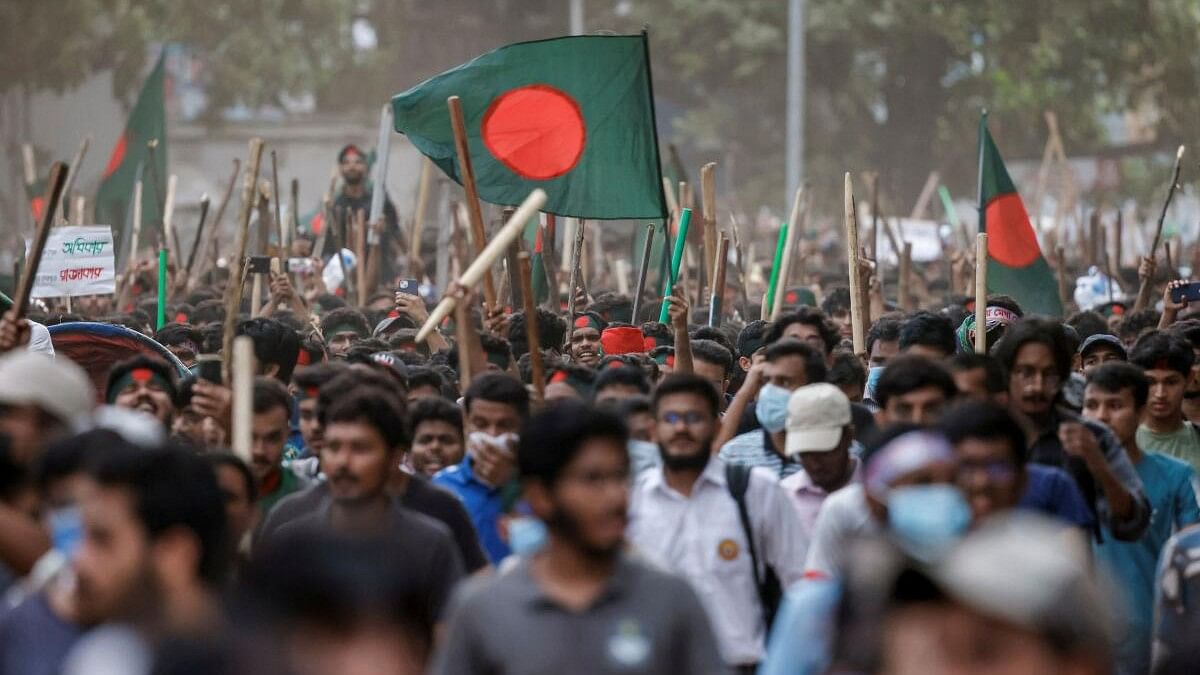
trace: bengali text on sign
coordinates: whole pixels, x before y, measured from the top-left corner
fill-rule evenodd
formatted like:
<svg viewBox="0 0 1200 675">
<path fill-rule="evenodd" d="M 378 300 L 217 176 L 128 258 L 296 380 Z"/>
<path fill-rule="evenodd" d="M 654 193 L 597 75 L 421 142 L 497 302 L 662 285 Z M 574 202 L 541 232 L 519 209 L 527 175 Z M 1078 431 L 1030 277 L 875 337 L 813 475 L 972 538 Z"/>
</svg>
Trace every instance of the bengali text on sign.
<svg viewBox="0 0 1200 675">
<path fill-rule="evenodd" d="M 35 298 L 75 296 L 113 293 L 115 289 L 115 262 L 112 232 L 110 226 L 68 226 L 51 229 L 35 279 L 31 294 Z"/>
</svg>

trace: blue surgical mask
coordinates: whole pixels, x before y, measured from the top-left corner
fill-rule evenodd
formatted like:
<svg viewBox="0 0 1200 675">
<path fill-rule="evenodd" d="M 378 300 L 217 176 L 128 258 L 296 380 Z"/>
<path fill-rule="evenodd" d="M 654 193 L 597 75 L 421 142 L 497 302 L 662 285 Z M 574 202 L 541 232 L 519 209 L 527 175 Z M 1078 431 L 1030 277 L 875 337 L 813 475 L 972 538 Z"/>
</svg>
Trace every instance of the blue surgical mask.
<svg viewBox="0 0 1200 675">
<path fill-rule="evenodd" d="M 80 516 L 80 510 L 76 507 L 65 507 L 52 510 L 48 513 L 47 518 L 51 534 L 51 541 L 53 548 L 63 554 L 67 559 L 71 559 L 81 544 L 83 536 L 83 529 Z"/>
<path fill-rule="evenodd" d="M 546 543 L 547 535 L 547 528 L 541 520 L 531 516 L 521 516 L 510 520 L 508 528 L 508 541 L 510 548 L 514 554 L 528 557 L 540 551 Z"/>
<path fill-rule="evenodd" d="M 948 484 L 932 484 L 899 487 L 888 491 L 887 502 L 889 526 L 901 547 L 910 555 L 924 562 L 931 562 L 946 552 L 961 536 L 969 526 L 971 518 L 970 508 L 962 494 L 955 486 Z"/>
<path fill-rule="evenodd" d="M 885 369 L 885 366 L 871 366 L 868 371 L 864 395 L 866 399 L 874 400 L 874 395 L 877 384 Z"/>
<path fill-rule="evenodd" d="M 792 392 L 780 386 L 768 383 L 761 388 L 758 394 L 755 410 L 757 418 L 761 426 L 770 433 L 776 433 L 783 430 L 786 425 L 788 403 Z"/>
</svg>

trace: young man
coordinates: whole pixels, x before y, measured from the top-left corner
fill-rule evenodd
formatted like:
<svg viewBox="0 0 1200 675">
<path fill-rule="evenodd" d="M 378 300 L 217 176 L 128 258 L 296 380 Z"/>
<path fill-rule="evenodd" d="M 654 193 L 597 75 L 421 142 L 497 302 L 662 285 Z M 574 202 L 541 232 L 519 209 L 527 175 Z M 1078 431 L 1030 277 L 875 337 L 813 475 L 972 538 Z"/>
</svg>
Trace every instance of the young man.
<svg viewBox="0 0 1200 675">
<path fill-rule="evenodd" d="M 744 372 L 748 372 L 750 368 L 763 360 L 766 346 L 765 335 L 771 324 L 761 319 L 748 322 L 739 333 L 736 342 L 739 368 Z"/>
<path fill-rule="evenodd" d="M 351 307 L 340 307 L 329 312 L 322 318 L 320 327 L 327 344 L 330 357 L 339 359 L 344 358 L 351 346 L 356 341 L 369 337 L 371 333 L 370 327 L 365 317 L 362 313 Z"/>
<path fill-rule="evenodd" d="M 1094 547 L 1097 559 L 1114 579 L 1124 602 L 1125 611 L 1117 615 L 1122 625 L 1117 652 L 1117 672 L 1123 675 L 1149 672 L 1154 599 L 1154 578 L 1162 548 L 1176 531 L 1200 521 L 1196 472 L 1186 462 L 1142 448 L 1139 420 L 1145 418 L 1148 399 L 1153 401 L 1152 389 L 1160 386 L 1135 365 L 1124 363 L 1109 363 L 1096 368 L 1088 376 L 1084 401 L 1084 417 L 1106 424 L 1121 442 L 1141 480 L 1153 514 L 1145 532 L 1136 541 L 1117 541 L 1110 533 Z M 1151 355 L 1158 347 L 1148 343 L 1143 355 Z M 1149 336 L 1140 342 L 1146 342 L 1157 336 Z"/>
<path fill-rule="evenodd" d="M 264 519 L 279 500 L 306 487 L 309 483 L 285 465 L 284 453 L 289 431 L 290 398 L 284 386 L 272 378 L 260 377 L 254 381 L 251 459 L 249 464 L 257 484 L 257 504 Z"/>
<path fill-rule="evenodd" d="M 454 404 L 439 397 L 427 397 L 412 403 L 409 409 L 409 424 L 412 430 L 412 442 L 409 454 L 409 462 L 415 472 L 431 478 L 439 471 L 446 467 L 455 465 L 462 461 L 464 453 L 463 419 L 462 410 Z"/>
<path fill-rule="evenodd" d="M 1090 336 L 1082 342 L 1077 352 L 1079 359 L 1079 369 L 1085 376 L 1097 367 L 1111 361 L 1128 361 L 1128 355 L 1125 347 L 1117 336 L 1102 333 Z"/>
<path fill-rule="evenodd" d="M 1145 450 L 1160 453 L 1183 460 L 1195 468 L 1200 466 L 1200 431 L 1184 418 L 1183 409 L 1184 396 L 1190 379 L 1194 356 L 1191 346 L 1184 338 L 1169 332 L 1159 332 L 1146 335 L 1138 341 L 1129 360 L 1144 370 L 1150 384 L 1149 396 L 1137 437 L 1139 446 Z"/>
<path fill-rule="evenodd" d="M 1063 384 L 1070 375 L 1072 354 L 1063 326 L 1052 320 L 1035 317 L 1021 320 L 1009 327 L 1004 338 L 994 347 L 994 353 L 1008 374 L 1010 410 L 1031 432 L 1030 461 L 1066 469 L 1076 481 L 1099 523 L 1108 527 L 1114 537 L 1127 541 L 1137 540 L 1149 522 L 1150 511 L 1137 474 L 1118 440 L 1105 426 L 1083 418 L 1057 405 Z"/>
<path fill-rule="evenodd" d="M 145 413 L 155 418 L 162 424 L 164 431 L 170 431 L 177 411 L 176 405 L 177 387 L 172 367 L 160 359 L 140 354 L 114 365 L 110 371 L 106 385 L 106 400 L 109 404 Z"/>
<path fill-rule="evenodd" d="M 880 407 L 876 414 L 876 422 L 880 428 L 901 423 L 927 426 L 935 423 L 945 405 L 953 399 L 957 392 L 954 380 L 941 365 L 922 356 L 906 354 L 890 361 L 875 387 L 875 399 Z"/>
<path fill-rule="evenodd" d="M 629 468 L 624 427 L 617 417 L 576 402 L 565 402 L 531 419 L 516 450 L 526 503 L 549 530 L 545 547 L 502 575 L 481 579 L 464 589 L 454 607 L 446 637 L 431 669 L 436 675 L 453 675 L 483 672 L 573 672 L 585 664 L 606 670 L 646 673 L 714 673 L 723 669 L 708 618 L 693 589 L 684 581 L 636 559 L 624 551 Z"/>
<path fill-rule="evenodd" d="M 802 305 L 796 312 L 782 315 L 770 325 L 765 337 L 765 343 L 769 345 L 783 338 L 794 338 L 805 342 L 819 351 L 828 362 L 833 349 L 842 341 L 837 328 L 820 310 Z"/>
<path fill-rule="evenodd" d="M 599 362 L 601 354 L 601 333 L 606 325 L 601 317 L 593 312 L 577 313 L 569 330 L 568 355 L 572 361 L 593 369 Z"/>
<path fill-rule="evenodd" d="M 833 384 L 816 383 L 795 389 L 789 398 L 786 432 L 786 456 L 797 461 L 804 469 L 782 480 L 781 485 L 793 504 L 806 540 L 810 540 L 820 506 L 829 495 L 850 483 L 860 481 L 860 462 L 850 451 L 855 438 L 849 399 Z"/>
<path fill-rule="evenodd" d="M 960 396 L 982 402 L 988 402 L 1004 407 L 1008 406 L 1008 388 L 1003 369 L 997 360 L 990 356 L 971 352 L 963 352 L 955 355 L 947 360 L 947 366 L 953 378 Z"/>
<path fill-rule="evenodd" d="M 800 471 L 801 465 L 787 455 L 785 444 L 788 403 L 791 393 L 800 387 L 824 381 L 826 374 L 824 355 L 807 343 L 796 339 L 786 338 L 773 343 L 767 348 L 764 364 L 753 366 L 731 408 L 730 415 L 737 415 L 755 399 L 754 410 L 761 428 L 738 435 L 721 447 L 719 453 L 722 460 L 730 463 L 764 467 L 780 479 Z"/>
<path fill-rule="evenodd" d="M 240 322 L 237 327 L 237 336 L 250 336 L 254 344 L 255 357 L 258 370 L 257 374 L 273 378 L 286 385 L 291 379 L 292 373 L 297 363 L 300 350 L 300 336 L 296 331 L 278 320 L 265 317 L 259 317 Z"/>
<path fill-rule="evenodd" d="M 319 457 L 322 443 L 321 428 L 317 415 L 317 406 L 320 387 L 347 371 L 343 363 L 320 363 L 296 370 L 292 377 L 292 396 L 296 403 L 298 422 L 298 428 L 303 449 L 300 457 Z"/>
<path fill-rule="evenodd" d="M 715 628 L 725 664 L 747 670 L 763 659 L 766 613 L 756 580 L 766 573 L 762 566 L 770 566 L 784 587 L 802 578 L 804 537 L 788 499 L 777 483 L 777 476 L 757 468 L 750 470 L 744 496 L 750 529 L 744 526 L 727 477 L 746 474 L 726 470 L 726 463 L 710 452 L 718 421 L 720 398 L 707 380 L 688 373 L 668 376 L 655 392 L 653 401 L 662 466 L 639 475 L 631 497 L 628 539 L 637 549 L 668 569 L 682 574 L 698 590 Z M 751 545 L 761 568 L 751 569 Z"/>
<path fill-rule="evenodd" d="M 517 380 L 505 374 L 485 373 L 475 378 L 464 394 L 464 418 L 467 435 L 467 452 L 462 461 L 439 472 L 433 478 L 434 483 L 456 494 L 465 505 L 489 559 L 495 565 L 512 552 L 500 531 L 500 521 L 508 514 L 515 500 L 512 482 L 516 476 L 515 450 L 519 430 L 529 415 L 529 397 L 527 389 Z"/>
<path fill-rule="evenodd" d="M 593 402 L 598 405 L 607 402 L 618 402 L 632 397 L 649 395 L 651 387 L 650 383 L 641 369 L 624 365 L 614 362 L 600 371 L 593 385 Z"/>
<path fill-rule="evenodd" d="M 872 325 L 866 337 L 866 342 L 869 367 L 873 369 L 886 366 L 889 360 L 899 355 L 900 351 L 900 339 L 902 324 L 899 320 L 888 318 L 881 318 Z"/>
<path fill-rule="evenodd" d="M 693 372 L 698 375 L 710 381 L 720 394 L 723 401 L 728 402 L 726 398 L 732 369 L 733 358 L 729 350 L 715 341 L 704 339 L 690 340 L 693 362 Z"/>
<path fill-rule="evenodd" d="M 902 323 L 899 338 L 899 349 L 902 354 L 921 356 L 938 362 L 956 353 L 956 341 L 954 327 L 948 318 L 928 312 L 921 311 L 912 315 Z"/>
</svg>

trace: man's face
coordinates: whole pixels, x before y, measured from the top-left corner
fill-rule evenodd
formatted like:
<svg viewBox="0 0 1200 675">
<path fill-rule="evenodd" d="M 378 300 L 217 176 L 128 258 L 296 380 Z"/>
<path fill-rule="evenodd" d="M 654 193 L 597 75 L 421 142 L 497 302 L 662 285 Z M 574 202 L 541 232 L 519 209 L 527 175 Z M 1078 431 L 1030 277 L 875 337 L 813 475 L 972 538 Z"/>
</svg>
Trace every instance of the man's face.
<svg viewBox="0 0 1200 675">
<path fill-rule="evenodd" d="M 328 478 L 330 493 L 336 502 L 357 502 L 368 501 L 384 494 L 394 461 L 395 454 L 375 428 L 368 424 L 356 421 L 330 423 L 325 430 L 325 439 L 321 453 L 321 465 Z"/>
<path fill-rule="evenodd" d="M 804 356 L 793 354 L 777 358 L 773 361 L 767 361 L 763 367 L 764 383 L 772 384 L 791 391 L 808 384 Z"/>
<path fill-rule="evenodd" d="M 795 338 L 806 342 L 821 354 L 826 355 L 828 354 L 824 340 L 819 329 L 815 326 L 797 322 L 788 325 L 784 330 L 782 338 Z"/>
<path fill-rule="evenodd" d="M 656 411 L 656 434 L 664 460 L 669 464 L 674 460 L 681 460 L 684 464 L 693 463 L 702 467 L 711 451 L 711 443 L 715 433 L 716 417 L 706 400 L 699 395 L 687 393 L 679 393 L 666 396 L 659 401 Z"/>
<path fill-rule="evenodd" d="M 322 439 L 321 428 L 317 413 L 317 405 L 318 399 L 314 397 L 306 397 L 298 401 L 299 430 L 306 446 L 312 454 L 319 454 L 319 445 Z"/>
<path fill-rule="evenodd" d="M 516 407 L 507 403 L 480 399 L 473 399 L 465 419 L 465 426 L 468 434 L 475 431 L 480 431 L 492 436 L 500 436 L 506 433 L 519 433 L 522 420 Z"/>
<path fill-rule="evenodd" d="M 1136 407 L 1132 390 L 1128 388 L 1124 388 L 1117 392 L 1106 391 L 1093 384 L 1085 386 L 1082 415 L 1086 418 L 1101 422 L 1110 427 L 1119 440 L 1124 444 L 1136 439 L 1136 432 L 1142 416 L 1142 410 Z"/>
<path fill-rule="evenodd" d="M 1124 361 L 1121 355 L 1113 346 L 1102 344 L 1091 347 L 1082 357 L 1081 362 L 1081 369 L 1084 374 L 1088 374 L 1097 367 L 1105 363 L 1112 361 Z"/>
<path fill-rule="evenodd" d="M 628 384 L 614 383 L 606 386 L 595 394 L 595 402 L 597 405 L 607 402 L 618 402 L 643 394 L 637 386 Z"/>
<path fill-rule="evenodd" d="M 185 439 L 193 444 L 204 445 L 203 421 L 205 417 L 198 412 L 189 404 L 175 417 L 171 431 L 173 435 Z"/>
<path fill-rule="evenodd" d="M 1031 342 L 1022 346 L 1018 351 L 1011 370 L 1009 387 L 1010 401 L 1021 412 L 1028 415 L 1042 415 L 1048 412 L 1056 399 L 1061 383 L 1060 375 L 1050 348 L 1042 343 Z"/>
<path fill-rule="evenodd" d="M 648 412 L 636 412 L 626 418 L 631 438 L 638 440 L 654 443 L 658 442 L 655 435 L 656 428 L 654 416 Z"/>
<path fill-rule="evenodd" d="M 840 337 L 845 338 L 852 338 L 853 332 L 850 310 L 843 308 L 835 309 L 831 315 L 830 313 L 830 318 L 838 329 Z"/>
<path fill-rule="evenodd" d="M 1187 394 L 1191 394 L 1193 398 L 1200 395 L 1200 349 L 1193 349 L 1194 356 L 1194 360 L 1189 379 L 1189 382 L 1186 390 Z"/>
<path fill-rule="evenodd" d="M 240 471 L 233 467 L 225 464 L 221 464 L 216 467 L 216 477 L 223 501 L 228 529 L 232 542 L 240 542 L 243 536 L 254 526 L 257 515 L 254 502 L 248 493 L 246 484 Z"/>
<path fill-rule="evenodd" d="M 573 360 L 589 367 L 595 367 L 600 358 L 600 331 L 591 327 L 580 327 L 572 330 L 571 334 L 569 352 Z"/>
<path fill-rule="evenodd" d="M 356 331 L 350 330 L 335 332 L 328 342 L 328 348 L 331 356 L 340 358 L 344 356 L 354 342 L 360 337 Z"/>
<path fill-rule="evenodd" d="M 1144 371 L 1150 383 L 1149 396 L 1145 412 L 1150 419 L 1168 422 L 1178 418 L 1182 413 L 1182 404 L 1189 377 L 1176 371 L 1160 368 L 1155 368 Z"/>
<path fill-rule="evenodd" d="M 131 409 L 150 414 L 156 418 L 168 428 L 170 428 L 175 409 L 171 396 L 158 378 L 152 377 L 143 379 L 131 379 L 124 389 L 119 391 L 114 401 L 115 406 Z"/>
<path fill-rule="evenodd" d="M 893 358 L 899 354 L 899 344 L 898 340 L 889 341 L 881 340 L 876 340 L 872 345 L 871 351 L 869 357 L 869 365 L 872 367 L 885 366 L 889 360 Z"/>
<path fill-rule="evenodd" d="M 102 294 L 100 295 L 90 295 L 77 297 L 73 299 L 73 305 L 74 309 L 84 316 L 90 318 L 98 318 L 112 313 L 113 303 L 113 296 L 110 294 Z"/>
<path fill-rule="evenodd" d="M 288 433 L 288 411 L 280 407 L 274 407 L 264 412 L 253 415 L 251 457 L 250 467 L 259 484 L 280 470 L 281 462 Z"/>
<path fill-rule="evenodd" d="M 984 367 L 954 371 L 953 376 L 956 387 L 961 396 L 974 400 L 986 402 L 992 400 L 986 385 L 987 372 Z"/>
<path fill-rule="evenodd" d="M 1016 506 L 1023 490 L 1023 469 L 1015 462 L 1014 453 L 1007 439 L 1001 438 L 986 439 L 976 438 L 966 438 L 954 447 L 959 462 L 957 472 L 957 484 L 970 505 L 975 523 L 994 513 L 1008 510 Z"/>
<path fill-rule="evenodd" d="M 410 452 L 410 459 L 413 469 L 427 476 L 431 476 L 445 467 L 455 465 L 462 460 L 464 453 L 463 433 L 461 429 L 443 420 L 431 419 L 419 423 L 413 433 L 413 440 Z"/>
<path fill-rule="evenodd" d="M 629 491 L 629 462 L 626 448 L 612 438 L 593 438 L 584 442 L 577 455 L 564 469 L 550 490 L 552 507 L 549 513 L 537 514 L 545 520 L 554 534 L 565 539 L 592 557 L 607 558 L 617 554 L 624 545 Z"/>
<path fill-rule="evenodd" d="M 339 166 L 342 178 L 348 185 L 357 185 L 361 183 L 366 173 L 367 167 L 365 158 L 357 152 L 351 151 L 344 154 Z"/>
<path fill-rule="evenodd" d="M 719 394 L 724 395 L 728 385 L 725 370 L 723 365 L 711 363 L 698 359 L 694 358 L 693 365 L 694 374 L 695 374 L 707 380 L 712 384 Z"/>
<path fill-rule="evenodd" d="M 10 453 L 13 460 L 20 465 L 29 466 L 51 440 L 64 432 L 62 426 L 53 421 L 51 417 L 42 413 L 39 407 L 29 404 L 0 404 L 0 433 L 8 437 L 10 442 Z"/>
<path fill-rule="evenodd" d="M 931 425 L 935 423 L 947 401 L 944 393 L 941 388 L 934 386 L 927 386 L 903 394 L 895 395 L 888 398 L 887 405 L 880 411 L 882 415 L 881 426 L 899 423 L 905 423 L 921 425 Z"/>
<path fill-rule="evenodd" d="M 144 527 L 136 516 L 134 498 L 127 490 L 99 485 L 89 479 L 81 486 L 80 503 L 83 540 L 72 563 L 76 577 L 75 596 L 78 615 L 82 624 L 91 626 L 108 620 L 130 618 L 149 603 L 155 588 L 151 559 L 151 543 Z"/>
<path fill-rule="evenodd" d="M 935 361 L 941 361 L 950 355 L 943 350 L 930 345 L 918 344 L 911 344 L 904 352 L 905 355 L 914 355 L 923 357 Z"/>
<path fill-rule="evenodd" d="M 798 456 L 800 462 L 805 471 L 815 484 L 827 492 L 831 492 L 843 486 L 848 478 L 850 469 L 850 459 L 849 450 L 852 434 L 848 426 L 843 432 L 838 446 L 834 450 L 823 452 L 801 452 Z"/>
</svg>

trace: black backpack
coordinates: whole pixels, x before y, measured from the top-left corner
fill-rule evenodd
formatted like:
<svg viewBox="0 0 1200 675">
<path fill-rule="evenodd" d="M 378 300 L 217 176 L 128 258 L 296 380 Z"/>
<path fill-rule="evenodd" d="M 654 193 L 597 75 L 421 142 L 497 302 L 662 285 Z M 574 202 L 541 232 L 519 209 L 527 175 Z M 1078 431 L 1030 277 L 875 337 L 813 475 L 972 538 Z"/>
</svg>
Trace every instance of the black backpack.
<svg viewBox="0 0 1200 675">
<path fill-rule="evenodd" d="M 783 595 L 782 586 L 778 577 L 770 564 L 764 564 L 765 574 L 760 573 L 759 559 L 755 543 L 755 539 L 745 499 L 752 469 L 751 465 L 726 463 L 726 478 L 730 494 L 737 504 L 742 528 L 747 540 L 755 583 L 764 615 L 765 625 L 769 629 L 772 625 Z"/>
</svg>

